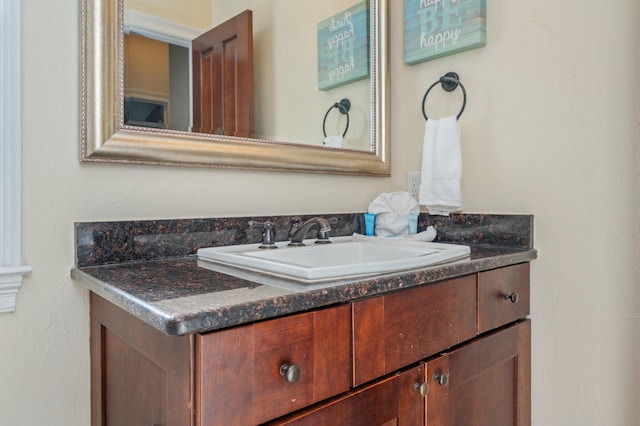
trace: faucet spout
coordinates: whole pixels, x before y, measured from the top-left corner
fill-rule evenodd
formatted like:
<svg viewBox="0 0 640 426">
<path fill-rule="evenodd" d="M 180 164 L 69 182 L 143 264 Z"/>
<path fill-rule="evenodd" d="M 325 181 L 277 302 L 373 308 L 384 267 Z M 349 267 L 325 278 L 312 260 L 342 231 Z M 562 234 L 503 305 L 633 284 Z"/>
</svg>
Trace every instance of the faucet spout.
<svg viewBox="0 0 640 426">
<path fill-rule="evenodd" d="M 305 239 L 310 228 L 314 225 L 318 227 L 318 234 L 321 234 L 325 236 L 322 242 L 331 242 L 328 238 L 328 233 L 332 230 L 328 220 L 321 217 L 314 217 L 301 224 L 301 217 L 294 217 L 292 220 L 292 225 L 288 235 L 290 240 L 289 246 L 304 246 L 303 240 Z"/>
</svg>

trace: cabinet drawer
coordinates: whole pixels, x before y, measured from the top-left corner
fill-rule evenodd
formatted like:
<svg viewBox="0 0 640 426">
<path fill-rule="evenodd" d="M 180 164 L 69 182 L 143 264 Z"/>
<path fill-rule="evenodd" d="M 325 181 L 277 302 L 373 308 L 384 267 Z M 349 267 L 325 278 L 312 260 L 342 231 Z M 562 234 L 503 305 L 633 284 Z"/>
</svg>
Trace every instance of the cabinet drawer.
<svg viewBox="0 0 640 426">
<path fill-rule="evenodd" d="M 475 336 L 476 328 L 476 279 L 474 274 L 456 279 L 409 289 L 358 302 L 352 303 L 354 358 L 353 384 L 358 385 L 416 362 Z"/>
<path fill-rule="evenodd" d="M 396 375 L 392 375 L 371 384 L 366 385 L 322 404 L 317 405 L 272 422 L 267 426 L 302 426 L 335 425 L 362 426 L 387 425 L 420 426 L 424 424 L 425 412 L 425 400 L 419 391 L 420 384 L 424 382 L 424 372 L 422 365 Z"/>
<path fill-rule="evenodd" d="M 219 424 L 249 425 L 262 423 L 348 390 L 350 383 L 350 312 L 348 304 L 337 307 L 315 311 L 196 336 L 196 401 L 197 423 L 202 425 Z"/>
<path fill-rule="evenodd" d="M 478 333 L 482 333 L 525 317 L 529 314 L 530 298 L 529 271 L 529 262 L 479 273 L 478 281 Z"/>
</svg>

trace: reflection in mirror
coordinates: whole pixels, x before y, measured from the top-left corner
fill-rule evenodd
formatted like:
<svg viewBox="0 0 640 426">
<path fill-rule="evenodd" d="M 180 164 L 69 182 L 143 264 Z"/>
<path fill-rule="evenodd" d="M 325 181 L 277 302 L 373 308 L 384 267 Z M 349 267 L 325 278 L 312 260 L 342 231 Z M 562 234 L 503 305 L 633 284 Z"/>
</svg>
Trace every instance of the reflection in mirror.
<svg viewBox="0 0 640 426">
<path fill-rule="evenodd" d="M 292 0 L 190 0 L 188 9 L 177 0 L 83 0 L 83 160 L 195 165 L 378 175 L 389 175 L 387 128 L 386 0 L 334 0 L 323 2 Z M 207 91 L 198 75 L 206 67 L 197 65 L 194 40 L 246 11 L 251 15 L 253 90 L 234 101 L 223 100 L 218 110 L 227 110 L 234 120 L 243 116 L 235 106 L 248 110 L 249 126 L 232 127 L 224 116 L 217 122 L 199 119 L 199 101 Z M 369 4 L 369 10 L 363 9 L 365 47 L 366 75 L 329 87 L 321 87 L 319 65 L 323 58 L 318 46 L 322 21 L 326 20 L 334 29 L 343 26 L 339 41 L 346 45 L 354 9 Z M 350 108 L 346 114 L 334 106 L 344 99 L 350 100 Z M 235 79 L 247 77 L 245 72 L 232 74 Z M 249 82 L 235 86 L 250 87 Z"/>
<path fill-rule="evenodd" d="M 367 2 L 362 0 L 337 0 L 322 2 L 310 0 L 258 0 L 195 2 L 186 12 L 182 2 L 150 2 L 142 0 L 125 0 L 124 72 L 125 124 L 273 140 L 280 140 L 370 151 L 370 82 L 367 77 L 369 73 Z M 345 117 L 332 117 L 325 123 L 330 135 L 330 142 L 323 138 L 321 125 L 325 110 L 344 97 L 352 102 L 349 133 L 337 143 L 340 129 L 345 127 Z M 365 68 L 364 80 L 351 81 L 321 90 L 319 86 L 323 80 L 343 81 L 352 68 Z M 331 62 L 333 66 L 319 74 L 319 61 Z M 177 38 L 179 34 L 192 34 L 194 39 L 163 41 Z M 224 67 L 225 61 L 230 55 L 242 59 Z M 133 115 L 135 111 L 148 114 L 149 120 Z M 239 20 L 248 11 L 252 12 L 249 21 Z M 322 57 L 317 52 L 325 46 Z M 324 21 L 324 33 L 319 29 Z M 215 46 L 211 40 L 221 40 Z M 204 60 L 196 52 L 204 53 Z M 235 78 L 224 79 L 225 74 Z M 246 89 L 238 94 L 237 89 Z"/>
</svg>

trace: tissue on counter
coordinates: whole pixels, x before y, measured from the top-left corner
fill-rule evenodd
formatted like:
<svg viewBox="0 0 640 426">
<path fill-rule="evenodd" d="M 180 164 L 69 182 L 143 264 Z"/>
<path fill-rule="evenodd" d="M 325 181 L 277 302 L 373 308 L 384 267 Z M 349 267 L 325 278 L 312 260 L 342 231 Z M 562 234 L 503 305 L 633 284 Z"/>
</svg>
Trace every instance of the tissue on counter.
<svg viewBox="0 0 640 426">
<path fill-rule="evenodd" d="M 437 232 L 433 226 L 429 226 L 426 230 L 415 234 L 409 235 L 397 236 L 396 239 L 407 240 L 419 241 L 426 242 L 430 242 L 434 241 L 437 235 Z M 353 235 L 354 241 L 363 240 L 370 238 L 379 238 L 374 236 L 368 236 L 355 233 Z"/>
<path fill-rule="evenodd" d="M 371 202 L 368 208 L 368 213 L 376 214 L 375 227 L 375 236 L 384 236 L 382 237 L 405 235 L 409 235 L 409 214 L 419 214 L 420 208 L 416 200 L 411 197 L 408 192 L 398 191 L 400 192 L 383 193 Z"/>
</svg>

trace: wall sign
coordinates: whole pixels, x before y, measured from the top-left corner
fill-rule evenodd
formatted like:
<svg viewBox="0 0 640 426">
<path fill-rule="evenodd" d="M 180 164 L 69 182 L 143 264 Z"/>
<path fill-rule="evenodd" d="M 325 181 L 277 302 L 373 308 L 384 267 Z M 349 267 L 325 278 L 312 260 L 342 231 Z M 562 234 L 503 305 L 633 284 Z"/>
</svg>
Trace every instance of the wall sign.
<svg viewBox="0 0 640 426">
<path fill-rule="evenodd" d="M 404 62 L 410 65 L 486 45 L 486 0 L 404 0 Z"/>
<path fill-rule="evenodd" d="M 365 0 L 323 21 L 318 24 L 318 89 L 327 90 L 358 80 L 369 77 L 369 2 Z"/>
</svg>

